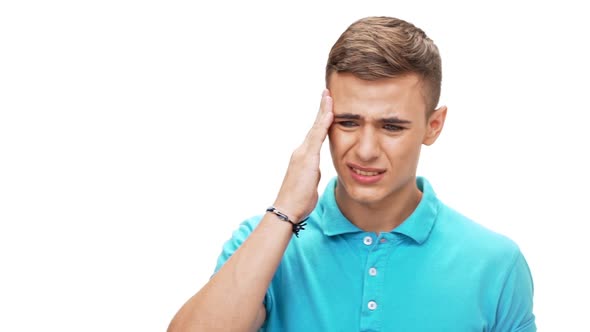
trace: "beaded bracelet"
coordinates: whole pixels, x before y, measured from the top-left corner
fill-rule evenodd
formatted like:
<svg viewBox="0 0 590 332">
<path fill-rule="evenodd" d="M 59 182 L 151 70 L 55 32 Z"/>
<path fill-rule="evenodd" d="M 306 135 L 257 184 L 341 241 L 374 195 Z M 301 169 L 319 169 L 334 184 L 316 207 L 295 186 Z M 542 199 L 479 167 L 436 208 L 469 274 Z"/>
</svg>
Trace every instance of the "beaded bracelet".
<svg viewBox="0 0 590 332">
<path fill-rule="evenodd" d="M 292 230 L 296 237 L 299 237 L 299 231 L 305 229 L 304 226 L 306 226 L 306 221 L 309 217 L 309 216 L 305 218 L 298 223 L 296 223 L 289 219 L 289 217 L 285 214 L 276 209 L 274 206 L 270 206 L 270 207 L 266 209 L 266 212 L 270 212 L 276 215 L 277 215 L 280 220 L 288 222 L 292 224 Z"/>
</svg>

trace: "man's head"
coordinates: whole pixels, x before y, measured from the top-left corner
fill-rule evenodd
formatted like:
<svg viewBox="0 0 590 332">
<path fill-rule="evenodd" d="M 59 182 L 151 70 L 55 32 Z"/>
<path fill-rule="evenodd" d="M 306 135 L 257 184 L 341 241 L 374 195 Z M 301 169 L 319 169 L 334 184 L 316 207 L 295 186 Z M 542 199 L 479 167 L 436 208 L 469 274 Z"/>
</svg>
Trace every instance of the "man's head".
<svg viewBox="0 0 590 332">
<path fill-rule="evenodd" d="M 334 121 L 329 131 L 331 154 L 339 179 L 336 195 L 340 202 L 350 205 L 355 203 L 368 204 L 376 207 L 389 205 L 394 200 L 417 192 L 415 179 L 421 146 L 434 143 L 442 129 L 446 115 L 446 106 L 435 109 L 440 95 L 441 70 L 440 57 L 436 46 L 421 30 L 406 22 L 394 18 L 370 17 L 355 22 L 343 33 L 331 50 L 326 70 L 326 82 L 333 99 Z"/>
<path fill-rule="evenodd" d="M 333 72 L 344 73 L 350 73 L 361 79 L 372 81 L 381 79 L 398 77 L 411 73 L 417 74 L 420 79 L 427 107 L 426 116 L 430 114 L 437 106 L 440 95 L 442 75 L 441 60 L 437 46 L 423 31 L 412 24 L 396 18 L 386 17 L 368 17 L 359 20 L 350 25 L 342 34 L 331 49 L 326 67 L 326 86 L 330 88 L 330 78 Z"/>
</svg>

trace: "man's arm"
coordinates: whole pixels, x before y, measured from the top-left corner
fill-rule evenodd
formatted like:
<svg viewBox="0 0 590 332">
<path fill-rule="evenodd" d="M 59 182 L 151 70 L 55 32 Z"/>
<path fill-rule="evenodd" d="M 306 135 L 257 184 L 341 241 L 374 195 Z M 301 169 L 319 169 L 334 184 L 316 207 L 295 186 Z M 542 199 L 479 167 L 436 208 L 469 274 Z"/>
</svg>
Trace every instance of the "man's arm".
<svg viewBox="0 0 590 332">
<path fill-rule="evenodd" d="M 260 328 L 264 322 L 266 315 L 265 309 L 262 303 L 267 290 L 289 242 L 292 237 L 291 223 L 278 220 L 276 215 L 267 212 L 259 224 L 244 242 L 202 289 L 187 301 L 179 310 L 169 325 L 168 332 L 203 331 L 254 331 Z M 313 210 L 318 200 L 317 188 L 320 177 L 319 166 L 320 150 L 333 119 L 331 98 L 327 90 L 322 95 L 322 100 L 316 120 L 301 146 L 293 152 L 290 163 L 274 206 L 295 221 L 299 221 Z"/>
</svg>

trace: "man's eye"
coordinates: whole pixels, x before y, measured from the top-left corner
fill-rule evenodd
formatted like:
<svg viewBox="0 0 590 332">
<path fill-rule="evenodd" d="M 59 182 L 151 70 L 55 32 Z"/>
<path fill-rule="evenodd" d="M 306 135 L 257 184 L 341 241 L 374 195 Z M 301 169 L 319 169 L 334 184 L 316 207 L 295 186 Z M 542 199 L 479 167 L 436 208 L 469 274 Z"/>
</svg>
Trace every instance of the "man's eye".
<svg viewBox="0 0 590 332">
<path fill-rule="evenodd" d="M 356 126 L 356 123 L 353 121 L 342 121 L 338 122 L 338 124 L 344 127 L 352 127 Z"/>
<path fill-rule="evenodd" d="M 404 129 L 405 128 L 398 126 L 389 124 L 385 124 L 387 125 L 384 125 L 384 128 L 389 131 L 400 131 Z"/>
</svg>

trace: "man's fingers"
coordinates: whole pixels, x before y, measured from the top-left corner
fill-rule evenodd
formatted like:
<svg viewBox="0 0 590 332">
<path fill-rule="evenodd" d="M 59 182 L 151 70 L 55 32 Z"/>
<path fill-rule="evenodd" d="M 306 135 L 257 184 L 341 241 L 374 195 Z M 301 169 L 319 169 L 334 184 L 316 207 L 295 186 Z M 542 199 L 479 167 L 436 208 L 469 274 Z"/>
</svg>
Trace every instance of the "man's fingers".
<svg viewBox="0 0 590 332">
<path fill-rule="evenodd" d="M 333 119 L 333 102 L 332 98 L 329 94 L 329 92 L 326 88 L 322 94 L 322 99 L 320 105 L 320 109 L 316 118 L 316 120 L 313 126 L 310 130 L 306 138 L 305 143 L 310 150 L 319 152 L 321 146 L 325 139 L 329 128 L 332 123 Z"/>
<path fill-rule="evenodd" d="M 314 124 L 317 123 L 320 119 L 322 115 L 325 108 L 326 97 L 325 99 L 325 97 L 329 95 L 329 91 L 328 89 L 324 89 L 322 93 L 321 101 L 320 103 L 320 107 L 316 116 L 316 118 Z"/>
</svg>

